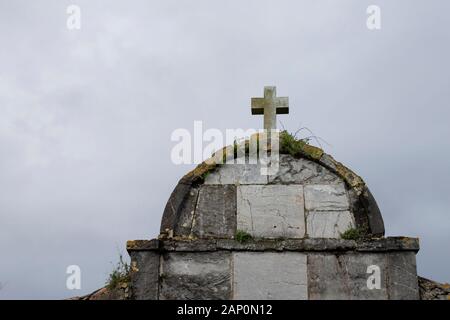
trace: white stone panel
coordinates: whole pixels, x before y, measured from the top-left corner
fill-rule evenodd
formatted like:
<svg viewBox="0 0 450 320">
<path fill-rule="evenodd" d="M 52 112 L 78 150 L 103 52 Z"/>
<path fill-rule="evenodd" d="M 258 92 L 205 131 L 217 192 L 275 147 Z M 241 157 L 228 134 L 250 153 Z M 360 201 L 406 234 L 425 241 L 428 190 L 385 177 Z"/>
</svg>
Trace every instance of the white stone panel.
<svg viewBox="0 0 450 320">
<path fill-rule="evenodd" d="M 311 211 L 344 211 L 349 210 L 349 201 L 345 185 L 343 183 L 335 185 L 329 185 L 325 184 L 321 185 L 307 185 L 304 187 L 305 195 L 305 204 L 306 210 Z"/>
<path fill-rule="evenodd" d="M 287 238 L 303 238 L 305 234 L 304 201 L 303 194 L 303 186 L 299 185 L 246 185 L 237 187 L 237 230 L 241 230 L 250 233 L 253 237 L 274 238 L 284 237 Z"/>
<path fill-rule="evenodd" d="M 298 300 L 306 300 L 308 297 L 307 280 L 307 257 L 305 254 L 293 252 L 282 252 L 278 253 L 268 252 L 238 252 L 233 254 L 233 299 L 245 299 L 264 300 L 275 299 Z"/>
<path fill-rule="evenodd" d="M 350 228 L 354 228 L 355 226 L 354 220 L 351 212 L 347 211 L 315 211 L 307 213 L 307 233 L 310 238 L 340 238 L 341 233 L 343 233 Z"/>
<path fill-rule="evenodd" d="M 261 164 L 246 164 L 224 164 L 219 167 L 208 175 L 205 180 L 205 184 L 232 184 L 236 185 L 243 184 L 268 184 L 268 176 L 261 174 Z"/>
</svg>

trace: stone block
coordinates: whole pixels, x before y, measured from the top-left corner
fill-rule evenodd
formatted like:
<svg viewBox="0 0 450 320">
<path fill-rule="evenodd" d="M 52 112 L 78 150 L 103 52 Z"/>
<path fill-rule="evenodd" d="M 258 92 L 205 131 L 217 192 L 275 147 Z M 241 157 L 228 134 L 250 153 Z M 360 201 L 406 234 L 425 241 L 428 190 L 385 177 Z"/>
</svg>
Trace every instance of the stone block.
<svg viewBox="0 0 450 320">
<path fill-rule="evenodd" d="M 189 211 L 189 207 L 193 202 L 195 205 L 195 201 L 187 203 L 186 202 L 190 196 L 192 189 L 191 185 L 179 183 L 175 188 L 172 193 L 165 207 L 162 219 L 160 231 L 162 234 L 167 230 L 174 230 L 182 212 Z"/>
<path fill-rule="evenodd" d="M 303 158 L 297 159 L 289 155 L 280 154 L 279 169 L 277 174 L 269 177 L 269 183 L 284 184 L 335 184 L 342 183 L 343 180 L 326 168 L 312 161 Z"/>
<path fill-rule="evenodd" d="M 311 238 L 340 238 L 341 233 L 343 233 L 350 228 L 354 228 L 355 226 L 354 220 L 351 211 L 313 211 L 307 213 L 306 224 L 306 231 L 307 235 Z"/>
<path fill-rule="evenodd" d="M 361 200 L 361 196 L 357 194 L 356 190 L 352 189 L 348 189 L 347 192 L 349 199 L 350 206 L 350 210 L 352 213 L 355 220 L 355 223 L 356 227 L 366 231 L 366 233 L 370 233 L 369 227 L 369 223 L 367 213 L 366 207 L 363 204 Z"/>
<path fill-rule="evenodd" d="M 267 184 L 268 180 L 268 176 L 261 174 L 261 164 L 252 164 L 246 163 L 244 164 L 225 164 L 218 166 L 216 170 L 212 172 L 207 176 L 205 180 L 205 184 L 211 184 L 215 185 L 230 184 L 236 185 L 243 184 Z"/>
<path fill-rule="evenodd" d="M 214 237 L 221 238 L 230 238 L 234 236 L 236 231 L 236 186 L 232 185 L 203 185 L 200 189 L 194 217 L 194 222 L 192 228 L 193 235 L 202 238 Z"/>
<path fill-rule="evenodd" d="M 321 164 L 325 166 L 329 169 L 333 171 L 333 172 L 337 172 L 337 161 L 331 156 L 325 153 L 324 153 L 321 158 L 320 161 Z"/>
<path fill-rule="evenodd" d="M 281 237 L 288 238 L 303 238 L 305 233 L 303 187 L 299 185 L 253 185 L 249 186 L 237 186 L 237 229 L 245 231 L 255 237 L 270 238 L 277 238 Z"/>
<path fill-rule="evenodd" d="M 345 211 L 349 210 L 349 201 L 345 185 L 342 183 L 335 185 L 307 185 L 304 187 L 305 197 L 305 204 L 306 210 L 311 211 Z"/>
<path fill-rule="evenodd" d="M 352 253 L 340 254 L 340 255 L 316 253 L 308 255 L 308 278 L 309 300 L 383 300 L 388 299 L 387 282 L 387 262 L 386 255 L 381 253 L 360 253 L 356 254 Z M 368 289 L 367 281 L 371 275 L 368 271 L 368 267 L 376 264 L 380 269 L 380 276 L 381 284 L 380 289 Z"/>
<path fill-rule="evenodd" d="M 160 256 L 159 252 L 147 251 L 130 251 L 131 263 L 131 286 L 133 299 L 138 300 L 157 300 L 158 296 Z"/>
<path fill-rule="evenodd" d="M 374 197 L 369 189 L 366 187 L 364 191 L 361 196 L 363 204 L 366 208 L 368 217 L 369 226 L 372 234 L 379 236 L 384 236 L 385 232 L 384 223 L 381 212 Z"/>
<path fill-rule="evenodd" d="M 162 256 L 161 267 L 161 275 L 160 300 L 192 300 L 203 299 L 222 300 L 231 298 L 231 253 L 224 251 L 216 252 L 178 253 L 167 253 Z"/>
<path fill-rule="evenodd" d="M 289 252 L 282 252 L 278 253 L 270 252 L 237 252 L 233 254 L 233 286 L 234 290 L 233 295 L 233 299 L 245 299 L 262 300 L 275 299 L 298 300 L 305 300 L 308 298 L 307 293 L 307 273 L 306 266 L 307 260 L 305 255 L 301 253 Z"/>
<path fill-rule="evenodd" d="M 195 207 L 197 202 L 199 191 L 199 187 L 192 187 L 189 191 L 185 196 L 183 203 L 179 206 L 178 219 L 174 226 L 174 236 L 189 236 L 192 228 L 193 220 L 195 211 Z"/>
<path fill-rule="evenodd" d="M 388 254 L 388 269 L 389 274 L 388 279 L 389 299 L 398 300 L 415 300 L 419 299 L 419 293 L 418 280 L 416 266 L 416 256 L 414 252 L 393 252 Z"/>
</svg>

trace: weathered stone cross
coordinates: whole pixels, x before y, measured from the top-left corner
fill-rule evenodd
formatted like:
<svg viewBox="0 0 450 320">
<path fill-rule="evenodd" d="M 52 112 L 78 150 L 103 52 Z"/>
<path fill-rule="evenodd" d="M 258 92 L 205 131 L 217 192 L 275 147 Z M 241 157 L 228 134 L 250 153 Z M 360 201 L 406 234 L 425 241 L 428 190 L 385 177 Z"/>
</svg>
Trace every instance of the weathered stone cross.
<svg viewBox="0 0 450 320">
<path fill-rule="evenodd" d="M 272 86 L 265 86 L 264 89 L 264 98 L 251 98 L 251 109 L 253 115 L 264 115 L 264 129 L 267 130 L 276 129 L 276 114 L 289 114 L 289 101 L 288 97 L 276 97 L 276 87 Z"/>
</svg>

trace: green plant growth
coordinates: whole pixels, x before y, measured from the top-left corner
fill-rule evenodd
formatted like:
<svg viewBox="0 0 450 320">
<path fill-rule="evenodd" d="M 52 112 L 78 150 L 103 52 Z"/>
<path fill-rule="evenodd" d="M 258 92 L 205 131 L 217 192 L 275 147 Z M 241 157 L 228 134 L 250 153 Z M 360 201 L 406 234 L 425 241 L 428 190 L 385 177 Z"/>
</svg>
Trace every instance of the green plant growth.
<svg viewBox="0 0 450 320">
<path fill-rule="evenodd" d="M 279 150 L 281 154 L 289 154 L 295 157 L 299 156 L 305 152 L 309 145 L 310 138 L 306 138 L 298 139 L 295 134 L 290 133 L 286 130 L 282 130 L 279 135 Z M 250 141 L 246 140 L 240 143 L 236 140 L 234 140 L 232 148 L 227 148 L 219 151 L 222 153 L 222 163 L 226 163 L 227 158 L 234 158 L 234 159 L 238 157 L 238 150 L 243 142 L 244 151 L 246 156 L 250 154 Z M 260 144 L 260 138 L 258 134 L 256 137 L 256 148 L 257 156 L 260 156 L 259 152 Z"/>
<path fill-rule="evenodd" d="M 109 290 L 110 289 L 114 289 L 121 285 L 122 283 L 126 283 L 130 282 L 130 266 L 124 259 L 122 254 L 120 254 L 119 257 L 119 261 L 116 265 L 112 271 L 109 276 L 106 284 Z"/>
<path fill-rule="evenodd" d="M 358 240 L 362 238 L 363 236 L 363 232 L 361 229 L 357 228 L 350 228 L 343 233 L 341 233 L 341 238 L 347 240 Z"/>
<path fill-rule="evenodd" d="M 252 236 L 248 233 L 242 230 L 238 230 L 236 233 L 235 239 L 239 242 L 242 243 L 246 242 L 252 239 Z"/>
<path fill-rule="evenodd" d="M 292 134 L 285 130 L 281 132 L 280 133 L 279 137 L 280 141 L 280 153 L 285 154 L 289 154 L 295 157 L 299 156 L 303 151 L 304 147 L 309 144 L 309 140 L 308 138 L 302 139 L 298 139 Z"/>
</svg>

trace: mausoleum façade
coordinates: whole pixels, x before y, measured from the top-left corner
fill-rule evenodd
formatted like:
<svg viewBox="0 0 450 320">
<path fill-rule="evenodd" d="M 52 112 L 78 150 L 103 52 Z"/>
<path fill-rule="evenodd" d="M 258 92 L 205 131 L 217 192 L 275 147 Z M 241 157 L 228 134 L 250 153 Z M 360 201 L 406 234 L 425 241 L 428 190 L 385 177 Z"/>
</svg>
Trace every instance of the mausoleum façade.
<svg viewBox="0 0 450 320">
<path fill-rule="evenodd" d="M 159 239 L 128 241 L 127 248 L 131 258 L 131 284 L 134 299 L 419 299 L 415 255 L 419 249 L 418 238 L 384 238 L 384 224 L 378 205 L 362 178 L 318 148 L 299 141 L 296 153 L 285 143 L 292 143 L 292 138 L 284 131 L 280 136 L 279 171 L 273 175 L 261 175 L 261 164 L 215 164 L 214 160 L 203 163 L 182 178 L 173 191 L 164 210 Z M 355 239 L 342 239 L 343 235 L 352 230 L 358 231 Z"/>
</svg>

